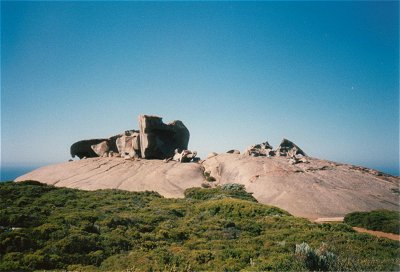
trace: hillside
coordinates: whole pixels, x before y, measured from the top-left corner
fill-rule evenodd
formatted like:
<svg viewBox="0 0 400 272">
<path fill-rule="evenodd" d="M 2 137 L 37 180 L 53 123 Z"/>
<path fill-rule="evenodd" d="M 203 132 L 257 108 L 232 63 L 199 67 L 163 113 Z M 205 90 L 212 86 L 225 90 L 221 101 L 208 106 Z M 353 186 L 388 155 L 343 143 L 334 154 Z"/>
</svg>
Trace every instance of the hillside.
<svg viewBox="0 0 400 272">
<path fill-rule="evenodd" d="M 342 217 L 351 212 L 358 211 L 366 211 L 378 209 L 399 210 L 399 178 L 388 175 L 371 169 L 307 157 L 305 162 L 293 164 L 285 157 L 255 157 L 236 154 L 221 154 L 197 163 L 181 163 L 174 161 L 136 159 L 108 158 L 91 158 L 43 167 L 17 178 L 16 181 L 31 180 L 37 180 L 50 185 L 88 190 L 105 189 L 119 189 L 131 191 L 156 191 L 166 197 L 183 197 L 185 189 L 193 187 L 214 186 L 229 183 L 236 183 L 245 185 L 247 191 L 254 193 L 254 197 L 261 203 L 276 206 L 284 209 L 294 215 L 314 219 L 325 217 Z"/>
<path fill-rule="evenodd" d="M 178 271 L 221 270 L 236 271 L 243 269 L 247 271 L 292 270 L 298 271 L 315 270 L 338 270 L 399 271 L 400 251 L 398 242 L 356 233 L 347 224 L 316 224 L 304 219 L 294 217 L 281 209 L 259 203 L 239 185 L 226 185 L 211 189 L 191 189 L 186 191 L 186 198 L 167 199 L 154 192 L 130 192 L 118 190 L 107 190 L 87 191 L 50 186 L 32 182 L 0 183 L 0 271 L 33 270 L 54 270 L 153 271 Z"/>
</svg>

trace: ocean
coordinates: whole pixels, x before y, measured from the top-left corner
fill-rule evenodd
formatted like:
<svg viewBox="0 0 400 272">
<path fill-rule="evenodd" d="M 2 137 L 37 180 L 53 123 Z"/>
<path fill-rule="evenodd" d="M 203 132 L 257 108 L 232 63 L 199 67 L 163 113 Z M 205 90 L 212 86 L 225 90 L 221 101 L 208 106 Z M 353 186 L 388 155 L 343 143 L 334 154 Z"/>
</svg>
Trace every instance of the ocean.
<svg viewBox="0 0 400 272">
<path fill-rule="evenodd" d="M 1 170 L 0 177 L 1 175 L 0 182 L 11 181 L 12 181 L 18 177 L 31 171 L 38 168 L 37 166 L 23 167 L 11 166 L 13 167 L 1 167 Z"/>
</svg>

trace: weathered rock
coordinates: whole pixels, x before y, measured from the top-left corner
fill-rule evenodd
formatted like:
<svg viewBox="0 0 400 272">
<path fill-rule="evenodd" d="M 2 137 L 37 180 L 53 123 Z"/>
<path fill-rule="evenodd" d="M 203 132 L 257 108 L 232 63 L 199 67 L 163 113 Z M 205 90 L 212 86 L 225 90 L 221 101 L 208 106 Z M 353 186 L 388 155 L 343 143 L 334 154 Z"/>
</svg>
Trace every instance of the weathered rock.
<svg viewBox="0 0 400 272">
<path fill-rule="evenodd" d="M 108 153 L 108 157 L 121 157 L 121 156 L 118 152 L 110 151 Z"/>
<path fill-rule="evenodd" d="M 238 150 L 233 150 L 235 149 L 231 150 L 230 150 L 225 153 L 232 154 L 240 154 L 240 151 Z"/>
<path fill-rule="evenodd" d="M 204 183 L 203 170 L 200 164 L 194 163 L 181 163 L 173 161 L 165 163 L 161 160 L 145 160 L 141 159 L 129 160 L 113 157 L 107 158 L 97 157 L 84 160 L 77 160 L 43 167 L 20 177 L 18 180 L 34 179 L 49 184 L 62 187 L 76 188 L 86 190 L 111 189 L 116 189 L 132 191 L 156 191 L 166 197 L 184 197 L 184 193 L 185 189 L 193 187 L 200 187 L 203 181 Z"/>
<path fill-rule="evenodd" d="M 125 133 L 121 136 L 116 139 L 116 145 L 119 153 L 121 157 L 133 158 L 137 158 L 140 157 L 140 136 L 139 131 L 131 130 L 129 131 L 125 131 Z"/>
<path fill-rule="evenodd" d="M 139 118 L 141 157 L 147 159 L 165 159 L 174 156 L 176 148 L 180 152 L 183 150 L 187 149 L 190 135 L 189 131 L 181 121 L 173 121 L 172 123 L 166 124 L 162 123 L 162 118 L 156 116 L 140 115 Z"/>
<path fill-rule="evenodd" d="M 262 156 L 271 156 L 275 155 L 275 151 L 274 153 L 272 146 L 267 142 L 264 143 L 253 145 L 247 148 L 244 152 L 245 155 L 247 155 L 255 157 Z"/>
<path fill-rule="evenodd" d="M 80 158 L 104 157 L 109 156 L 109 157 L 118 156 L 130 158 L 161 159 L 171 158 L 174 154 L 175 148 L 180 152 L 187 149 L 190 135 L 188 130 L 181 121 L 175 121 L 168 124 L 164 124 L 161 118 L 156 116 L 140 115 L 139 120 L 140 131 L 133 130 L 125 131 L 125 133 L 116 135 L 106 139 L 99 139 L 85 140 L 74 143 L 71 147 L 71 153 L 72 157 L 77 156 Z M 112 151 L 111 156 L 109 153 Z"/>
<path fill-rule="evenodd" d="M 305 157 L 309 163 L 299 163 L 292 165 L 288 163 L 289 157 L 274 156 L 270 158 L 245 156 L 234 154 L 220 154 L 204 161 L 202 164 L 196 163 L 181 163 L 173 161 L 165 163 L 161 160 L 125 160 L 121 158 L 91 158 L 42 167 L 16 179 L 16 181 L 35 180 L 57 186 L 93 190 L 110 188 L 134 191 L 156 191 L 167 197 L 183 197 L 184 190 L 191 187 L 200 186 L 204 182 L 205 176 L 212 177 L 212 184 L 219 185 L 230 183 L 236 183 L 245 185 L 247 191 L 252 192 L 254 197 L 261 203 L 277 206 L 286 210 L 295 215 L 314 219 L 322 217 L 336 217 L 343 216 L 350 212 L 382 209 L 399 210 L 399 201 L 398 191 L 400 179 L 371 169 Z"/>
<path fill-rule="evenodd" d="M 181 152 L 179 152 L 176 148 L 175 153 L 175 154 L 172 159 L 172 160 L 184 163 L 187 162 L 189 162 L 195 160 L 196 156 L 197 156 L 197 152 L 196 151 L 184 150 Z"/>
<path fill-rule="evenodd" d="M 285 209 L 294 215 L 315 219 L 321 217 L 331 217 L 342 216 L 354 211 L 367 211 L 377 209 L 399 210 L 399 197 L 395 190 L 399 187 L 400 177 L 374 175 L 372 171 L 364 171 L 357 169 L 353 166 L 307 157 L 298 157 L 295 164 L 288 163 L 292 158 L 276 156 L 270 158 L 245 156 L 232 154 L 221 154 L 203 161 L 204 171 L 216 179 L 215 184 L 237 183 L 245 185 L 248 192 L 252 192 L 254 197 L 261 203 L 272 205 Z"/>
<path fill-rule="evenodd" d="M 295 144 L 289 140 L 285 139 L 282 140 L 282 141 L 275 151 L 276 155 L 279 156 L 284 156 L 293 157 L 297 155 L 308 156 L 303 152 L 304 151 Z"/>
<path fill-rule="evenodd" d="M 85 157 L 87 158 L 98 157 L 98 156 L 92 148 L 92 145 L 96 145 L 102 142 L 107 141 L 109 140 L 107 139 L 92 139 L 88 140 L 85 140 L 79 141 L 73 144 L 70 149 L 70 153 L 73 158 L 77 156 L 81 159 Z"/>
<path fill-rule="evenodd" d="M 91 145 L 92 150 L 97 154 L 97 156 L 101 157 L 108 153 L 109 149 L 108 141 L 104 141 L 102 142 L 98 143 L 100 144 Z"/>
</svg>

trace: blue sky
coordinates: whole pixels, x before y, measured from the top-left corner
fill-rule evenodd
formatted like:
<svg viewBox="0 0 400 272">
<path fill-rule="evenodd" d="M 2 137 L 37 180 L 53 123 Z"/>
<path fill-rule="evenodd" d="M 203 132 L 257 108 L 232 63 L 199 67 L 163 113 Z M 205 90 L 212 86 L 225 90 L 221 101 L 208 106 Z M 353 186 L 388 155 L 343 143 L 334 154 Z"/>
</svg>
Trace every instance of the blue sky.
<svg viewBox="0 0 400 272">
<path fill-rule="evenodd" d="M 81 139 L 107 137 L 128 129 L 137 128 L 137 115 L 142 114 L 155 114 L 163 117 L 165 122 L 181 119 L 191 131 L 190 148 L 199 152 L 202 157 L 211 151 L 222 152 L 234 148 L 243 150 L 246 146 L 268 140 L 275 147 L 283 137 L 293 140 L 311 156 L 375 168 L 394 174 L 399 174 L 399 26 L 399 2 L 95 2 L 5 2 L 1 1 L 1 154 L 2 166 L 19 165 L 41 165 L 69 160 L 69 145 Z"/>
</svg>

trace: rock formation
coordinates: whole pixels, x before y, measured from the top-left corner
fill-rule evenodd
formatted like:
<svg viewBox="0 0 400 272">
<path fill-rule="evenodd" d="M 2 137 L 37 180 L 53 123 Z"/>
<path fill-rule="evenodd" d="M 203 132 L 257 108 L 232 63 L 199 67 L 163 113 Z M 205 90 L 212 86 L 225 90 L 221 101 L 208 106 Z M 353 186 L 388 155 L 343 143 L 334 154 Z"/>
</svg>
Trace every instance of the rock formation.
<svg viewBox="0 0 400 272">
<path fill-rule="evenodd" d="M 261 156 L 256 157 L 231 154 L 220 154 L 205 160 L 202 164 L 205 172 L 216 179 L 213 184 L 239 183 L 245 185 L 247 192 L 253 192 L 253 196 L 261 203 L 273 205 L 284 209 L 295 215 L 313 219 L 321 217 L 340 217 L 350 212 L 357 211 L 365 211 L 377 209 L 399 210 L 399 198 L 398 191 L 400 179 L 374 170 L 308 157 L 298 157 L 300 163 L 292 164 L 290 158 L 281 156 L 272 156 L 268 158 Z"/>
<path fill-rule="evenodd" d="M 327 161 L 309 157 L 301 148 L 285 138 L 275 150 L 268 142 L 249 146 L 243 154 L 236 150 L 231 150 L 226 153 L 218 154 L 214 152 L 210 153 L 205 160 L 199 161 L 196 152 L 188 151 L 189 131 L 180 120 L 165 125 L 160 117 L 141 115 L 139 119 L 139 130 L 130 130 L 106 139 L 85 140 L 74 143 L 71 147 L 71 155 L 88 159 L 48 166 L 35 170 L 16 179 L 16 181 L 35 180 L 53 185 L 92 190 L 110 188 L 134 191 L 154 190 L 167 197 L 183 197 L 184 190 L 191 187 L 210 187 L 231 183 L 243 184 L 248 192 L 252 192 L 259 202 L 280 207 L 295 215 L 315 219 L 321 217 L 338 217 L 354 211 L 367 211 L 377 209 L 399 210 L 398 191 L 400 179 L 372 169 Z M 179 163 L 193 161 L 199 163 Z M 145 158 L 135 160 L 129 158 Z M 148 160 L 146 159 L 161 159 L 165 160 Z"/>
<path fill-rule="evenodd" d="M 181 152 L 178 151 L 178 149 L 175 150 L 175 154 L 172 159 L 172 160 L 180 162 L 184 162 L 197 161 L 196 159 L 197 153 L 196 151 L 184 150 Z"/>
<path fill-rule="evenodd" d="M 274 151 L 272 146 L 267 142 L 250 146 L 244 151 L 244 155 L 253 156 L 253 157 L 264 156 L 270 157 L 275 156 L 279 156 L 286 157 L 290 158 L 292 163 L 294 164 L 299 162 L 303 162 L 303 160 L 299 160 L 298 156 L 307 156 L 304 151 L 291 141 L 284 138 L 278 147 Z M 229 151 L 226 153 L 230 153 Z"/>
<path fill-rule="evenodd" d="M 282 141 L 275 151 L 276 155 L 279 156 L 284 156 L 293 157 L 297 155 L 307 156 L 303 151 L 302 149 L 301 149 L 295 144 L 289 140 L 285 139 L 282 140 Z"/>
<path fill-rule="evenodd" d="M 162 118 L 156 116 L 140 115 L 139 118 L 140 138 L 141 156 L 146 159 L 163 159 L 173 157 L 177 148 L 179 152 L 187 149 L 190 135 L 189 131 L 181 121 L 173 121 L 172 123 L 166 124 L 162 123 Z"/>
<path fill-rule="evenodd" d="M 119 189 L 133 191 L 140 191 L 151 190 L 156 191 L 166 197 L 183 197 L 184 190 L 191 187 L 199 187 L 205 184 L 209 186 L 222 185 L 228 183 L 236 183 L 245 185 L 247 191 L 252 193 L 259 202 L 280 207 L 295 215 L 315 219 L 322 217 L 339 217 L 354 211 L 365 211 L 377 209 L 399 210 L 399 178 L 384 174 L 375 170 L 306 157 L 309 163 L 291 164 L 287 157 L 275 156 L 268 158 L 264 156 L 257 157 L 223 153 L 207 159 L 200 163 L 182 163 L 171 160 L 167 164 L 161 160 L 126 160 L 122 158 L 92 158 L 48 166 L 38 169 L 19 177 L 16 181 L 35 180 L 57 186 L 83 189 L 87 190 L 106 189 Z"/>
<path fill-rule="evenodd" d="M 108 157 L 138 158 L 151 159 L 168 159 L 174 157 L 176 148 L 180 154 L 183 150 L 187 150 L 190 135 L 189 131 L 183 123 L 178 120 L 168 124 L 163 124 L 162 118 L 155 116 L 139 115 L 139 124 L 140 130 L 129 130 L 106 139 L 95 139 L 78 141 L 72 145 L 70 151 L 72 157 L 78 156 L 79 158 Z M 182 162 L 194 159 L 188 153 L 183 156 Z"/>
<path fill-rule="evenodd" d="M 264 143 L 253 145 L 247 148 L 244 152 L 245 155 L 254 156 L 254 157 L 261 156 L 271 156 L 275 155 L 275 151 L 274 153 L 272 146 L 267 142 Z"/>
<path fill-rule="evenodd" d="M 82 140 L 75 143 L 70 147 L 70 153 L 73 158 L 77 156 L 81 159 L 85 157 L 88 158 L 95 157 L 99 157 L 96 153 L 92 148 L 92 146 L 97 145 L 104 141 L 108 142 L 108 139 L 91 139 L 89 140 Z"/>
</svg>

